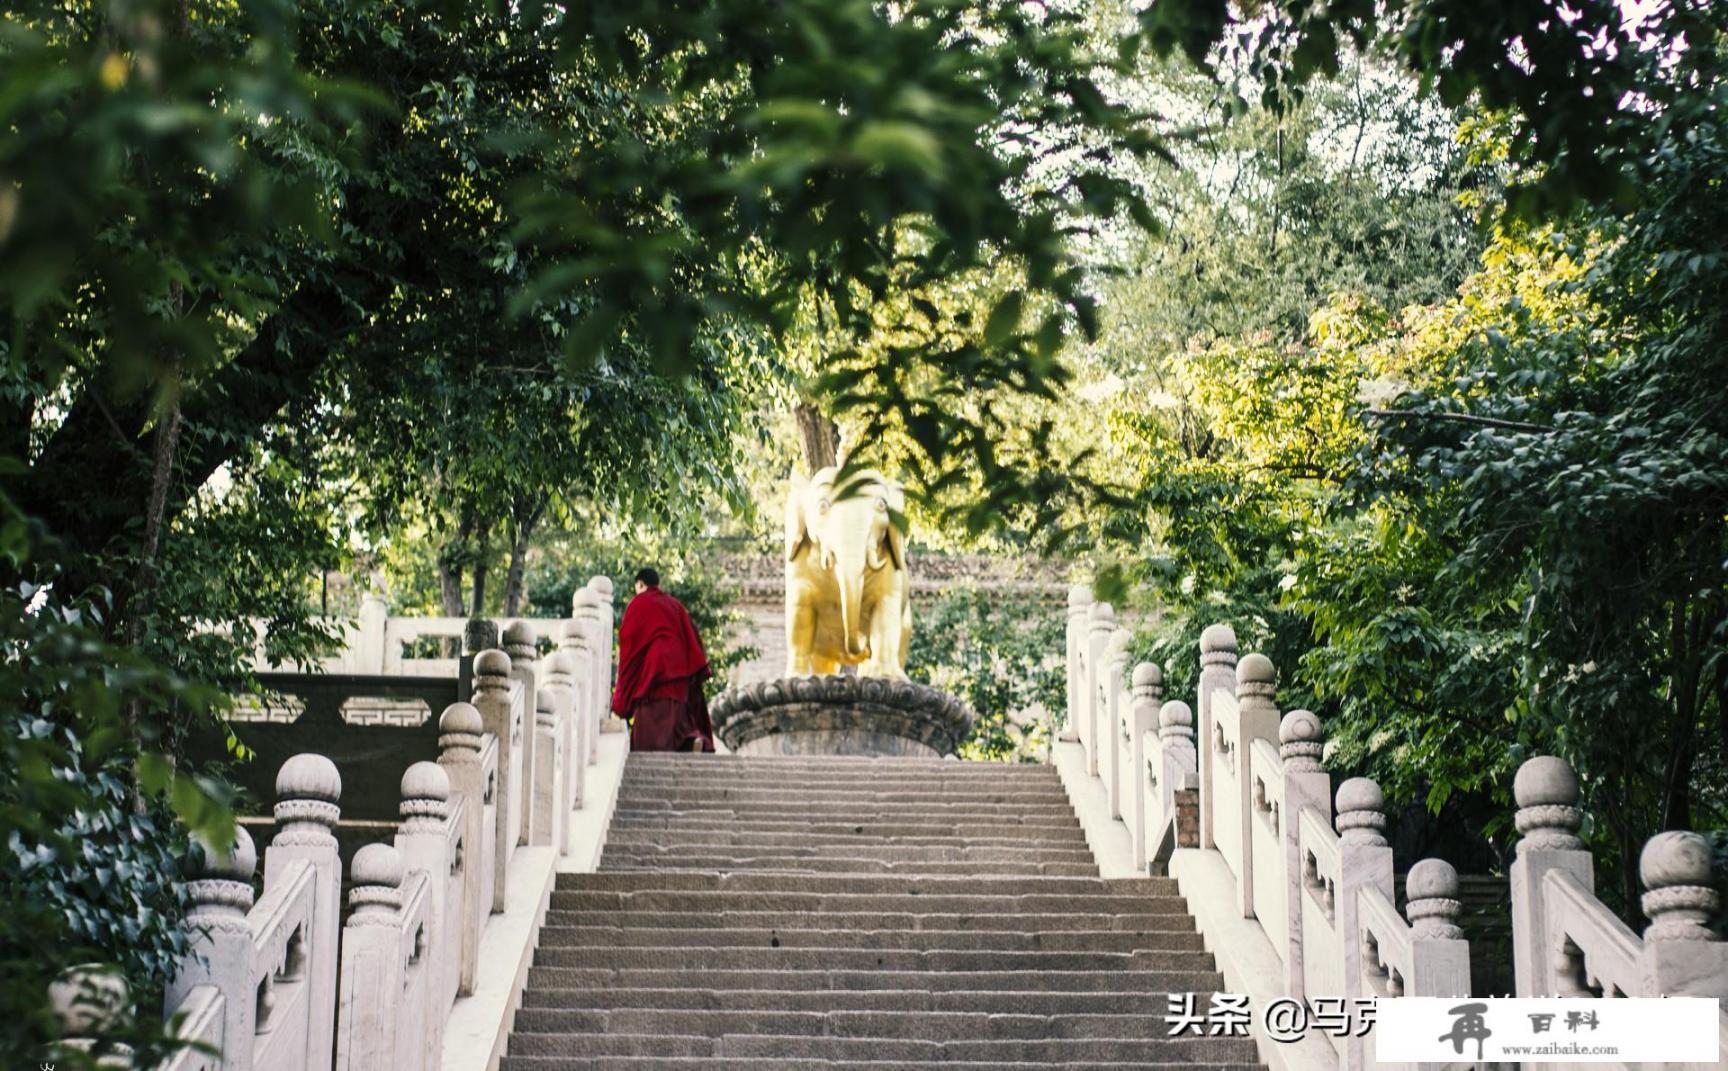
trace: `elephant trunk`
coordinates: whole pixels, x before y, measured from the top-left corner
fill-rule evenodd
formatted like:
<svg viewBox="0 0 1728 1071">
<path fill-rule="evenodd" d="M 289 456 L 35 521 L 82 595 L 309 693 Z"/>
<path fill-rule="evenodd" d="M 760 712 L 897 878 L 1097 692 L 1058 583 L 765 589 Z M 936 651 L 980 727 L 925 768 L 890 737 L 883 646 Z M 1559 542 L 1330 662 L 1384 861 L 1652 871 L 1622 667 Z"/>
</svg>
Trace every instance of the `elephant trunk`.
<svg viewBox="0 0 1728 1071">
<path fill-rule="evenodd" d="M 862 623 L 862 609 L 866 554 L 864 548 L 847 546 L 836 557 L 836 579 L 839 592 L 841 617 L 846 654 L 851 658 L 861 659 L 868 654 L 868 646 Z"/>
</svg>

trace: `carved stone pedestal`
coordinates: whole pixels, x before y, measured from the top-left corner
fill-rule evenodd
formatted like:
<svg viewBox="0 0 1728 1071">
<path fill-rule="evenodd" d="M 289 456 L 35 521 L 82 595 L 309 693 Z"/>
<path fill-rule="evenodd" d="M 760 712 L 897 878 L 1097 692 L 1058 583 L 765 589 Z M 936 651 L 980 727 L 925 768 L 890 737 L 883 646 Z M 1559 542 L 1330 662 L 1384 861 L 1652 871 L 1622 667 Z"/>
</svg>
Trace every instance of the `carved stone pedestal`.
<svg viewBox="0 0 1728 1071">
<path fill-rule="evenodd" d="M 727 691 L 710 702 L 710 714 L 718 735 L 733 752 L 743 755 L 790 755 L 807 754 L 916 757 L 929 758 L 951 754 L 969 733 L 975 716 L 958 698 L 933 687 L 909 681 L 829 675 L 763 682 Z"/>
</svg>

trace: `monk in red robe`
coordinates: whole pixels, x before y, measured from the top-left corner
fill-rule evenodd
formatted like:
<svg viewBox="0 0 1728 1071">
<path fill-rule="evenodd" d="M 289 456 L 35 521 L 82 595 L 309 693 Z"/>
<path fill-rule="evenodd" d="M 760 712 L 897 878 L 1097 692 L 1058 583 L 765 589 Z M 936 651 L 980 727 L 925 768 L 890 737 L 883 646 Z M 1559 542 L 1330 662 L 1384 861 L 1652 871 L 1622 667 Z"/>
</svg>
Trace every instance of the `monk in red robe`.
<svg viewBox="0 0 1728 1071">
<path fill-rule="evenodd" d="M 644 568 L 636 574 L 636 596 L 627 604 L 620 629 L 619 669 L 611 710 L 631 722 L 631 748 L 640 751 L 714 751 L 713 732 L 702 685 L 712 674 L 698 634 L 684 605 L 659 589 L 659 574 L 652 568 Z"/>
</svg>

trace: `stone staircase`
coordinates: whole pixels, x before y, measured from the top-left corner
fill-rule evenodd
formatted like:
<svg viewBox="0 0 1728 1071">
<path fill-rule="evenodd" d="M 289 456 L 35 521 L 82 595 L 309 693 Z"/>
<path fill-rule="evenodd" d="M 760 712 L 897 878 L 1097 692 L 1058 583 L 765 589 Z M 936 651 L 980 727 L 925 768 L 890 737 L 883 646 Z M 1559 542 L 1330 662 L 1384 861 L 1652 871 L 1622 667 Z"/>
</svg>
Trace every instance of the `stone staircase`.
<svg viewBox="0 0 1728 1071">
<path fill-rule="evenodd" d="M 1196 992 L 1201 1010 L 1222 982 L 1171 880 L 1101 880 L 1054 768 L 904 759 L 772 758 L 644 753 L 629 756 L 599 873 L 559 876 L 502 1071 L 742 1068 L 777 1071 L 848 1067 L 881 1071 L 931 1067 L 1001 1071 L 1037 1068 L 1257 1068 L 1254 1044 L 1245 1038 L 1166 1037 L 1167 992 Z"/>
</svg>

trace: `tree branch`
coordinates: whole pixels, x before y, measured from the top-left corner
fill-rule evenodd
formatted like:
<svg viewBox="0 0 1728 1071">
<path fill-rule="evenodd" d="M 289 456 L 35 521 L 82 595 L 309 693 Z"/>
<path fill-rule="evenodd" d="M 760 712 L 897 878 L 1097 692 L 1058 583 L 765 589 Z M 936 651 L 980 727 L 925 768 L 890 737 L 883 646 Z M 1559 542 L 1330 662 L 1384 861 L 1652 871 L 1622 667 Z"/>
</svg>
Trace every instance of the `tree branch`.
<svg viewBox="0 0 1728 1071">
<path fill-rule="evenodd" d="M 1429 420 L 1451 421 L 1512 431 L 1545 432 L 1554 430 L 1553 426 L 1461 413 L 1421 412 L 1406 410 L 1390 410 L 1369 408 L 1364 410 L 1365 415 L 1381 419 L 1414 418 Z"/>
</svg>

